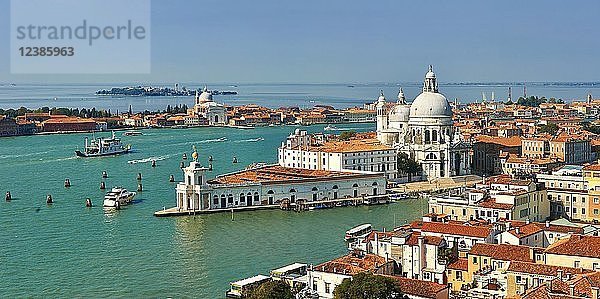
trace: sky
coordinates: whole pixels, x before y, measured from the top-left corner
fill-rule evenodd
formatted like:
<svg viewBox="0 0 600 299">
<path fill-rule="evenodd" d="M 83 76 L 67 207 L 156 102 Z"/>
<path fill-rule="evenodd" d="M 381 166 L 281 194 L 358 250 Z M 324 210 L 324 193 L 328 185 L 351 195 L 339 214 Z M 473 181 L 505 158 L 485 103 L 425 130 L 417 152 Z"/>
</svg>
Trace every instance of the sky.
<svg viewBox="0 0 600 299">
<path fill-rule="evenodd" d="M 212 0 L 208 1 L 158 0 L 151 1 L 151 72 L 147 74 L 48 74 L 42 75 L 10 74 L 10 0 L 0 0 L 0 83 L 198 82 L 230 83 L 360 83 L 383 82 L 420 82 L 429 64 L 433 64 L 440 82 L 540 82 L 545 81 L 580 82 L 600 81 L 600 60 L 597 53 L 600 48 L 600 27 L 597 20 L 600 12 L 600 1 L 511 0 L 503 1 L 401 1 L 305 0 L 301 1 L 259 0 L 248 1 Z"/>
</svg>

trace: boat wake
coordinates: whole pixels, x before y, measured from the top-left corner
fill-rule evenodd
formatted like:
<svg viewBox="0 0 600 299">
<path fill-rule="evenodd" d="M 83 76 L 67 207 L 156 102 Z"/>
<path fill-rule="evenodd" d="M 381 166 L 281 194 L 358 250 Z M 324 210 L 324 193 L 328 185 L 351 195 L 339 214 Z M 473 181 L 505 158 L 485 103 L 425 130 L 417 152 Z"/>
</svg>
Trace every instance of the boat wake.
<svg viewBox="0 0 600 299">
<path fill-rule="evenodd" d="M 163 156 L 150 157 L 141 159 L 131 160 L 127 161 L 128 164 L 149 163 L 147 162 L 157 161 L 161 161 L 169 158 L 173 156 L 173 154 L 169 155 L 161 155 Z"/>
<path fill-rule="evenodd" d="M 14 154 L 4 155 L 0 155 L 0 159 L 7 159 L 20 158 L 32 156 L 41 155 L 49 153 L 49 151 L 45 151 L 43 152 L 39 152 L 23 154 Z"/>
<path fill-rule="evenodd" d="M 244 142 L 257 142 L 264 141 L 265 139 L 261 137 L 257 138 L 241 140 L 237 140 L 233 142 L 239 143 Z"/>
<path fill-rule="evenodd" d="M 220 137 L 222 138 L 213 139 L 209 139 L 197 141 L 185 142 L 181 143 L 171 144 L 168 146 L 178 146 L 185 145 L 202 144 L 211 143 L 224 142 L 229 140 L 225 137 Z"/>
</svg>

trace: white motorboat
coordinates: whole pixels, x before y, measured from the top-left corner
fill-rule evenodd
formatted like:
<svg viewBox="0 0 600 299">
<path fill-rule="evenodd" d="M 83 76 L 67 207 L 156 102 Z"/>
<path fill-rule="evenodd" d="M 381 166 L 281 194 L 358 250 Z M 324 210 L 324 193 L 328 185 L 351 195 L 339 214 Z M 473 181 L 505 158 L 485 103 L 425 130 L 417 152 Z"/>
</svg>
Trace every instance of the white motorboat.
<svg viewBox="0 0 600 299">
<path fill-rule="evenodd" d="M 121 206 L 129 204 L 133 199 L 137 192 L 128 192 L 125 188 L 117 187 L 113 187 L 106 195 L 103 204 L 104 207 L 114 208 L 119 209 Z"/>
</svg>

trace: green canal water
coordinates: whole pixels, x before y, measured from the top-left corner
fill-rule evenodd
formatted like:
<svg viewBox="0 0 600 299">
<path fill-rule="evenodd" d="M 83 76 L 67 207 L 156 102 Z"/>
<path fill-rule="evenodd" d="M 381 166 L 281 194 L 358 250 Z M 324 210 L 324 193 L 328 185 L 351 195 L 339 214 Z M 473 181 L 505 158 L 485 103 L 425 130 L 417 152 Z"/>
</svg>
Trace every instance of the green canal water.
<svg viewBox="0 0 600 299">
<path fill-rule="evenodd" d="M 262 211 L 236 213 L 233 222 L 230 213 L 170 218 L 155 218 L 154 211 L 175 205 L 174 183 L 167 181 L 172 173 L 178 182 L 181 178 L 179 166 L 183 152 L 190 154 L 192 144 L 199 146 L 200 160 L 205 162 L 209 154 L 214 158 L 212 175 L 238 170 L 255 161 L 276 162 L 276 148 L 296 127 L 268 127 L 251 130 L 242 130 L 226 128 L 162 129 L 145 130 L 143 136 L 122 137 L 125 142 L 133 145 L 136 152 L 121 156 L 101 158 L 75 158 L 74 151 L 88 134 L 32 136 L 0 139 L 0 192 L 11 190 L 14 200 L 10 202 L 0 201 L 0 292 L 2 297 L 174 297 L 223 298 L 229 282 L 260 273 L 267 274 L 268 270 L 294 262 L 318 263 L 346 253 L 342 233 L 353 226 L 368 222 L 379 228 L 404 223 L 420 216 L 424 202 L 412 201 L 373 207 L 351 207 L 304 212 Z M 104 192 L 99 189 L 103 169 L 108 172 L 107 187 L 122 186 L 135 191 L 137 172 L 143 173 L 143 191 L 137 195 L 135 203 L 119 211 L 106 213 L 101 206 Z M 372 131 L 373 124 L 349 124 L 338 127 Z M 46 194 L 52 194 L 55 203 L 48 207 L 45 202 Z M 86 197 L 91 198 L 95 207 L 85 208 Z M 65 178 L 71 179 L 72 187 L 65 189 L 63 183 Z M 306 127 L 310 131 L 321 131 L 323 126 Z M 239 164 L 232 164 L 232 156 L 237 156 Z M 151 168 L 151 159 L 157 160 L 157 167 Z"/>
</svg>

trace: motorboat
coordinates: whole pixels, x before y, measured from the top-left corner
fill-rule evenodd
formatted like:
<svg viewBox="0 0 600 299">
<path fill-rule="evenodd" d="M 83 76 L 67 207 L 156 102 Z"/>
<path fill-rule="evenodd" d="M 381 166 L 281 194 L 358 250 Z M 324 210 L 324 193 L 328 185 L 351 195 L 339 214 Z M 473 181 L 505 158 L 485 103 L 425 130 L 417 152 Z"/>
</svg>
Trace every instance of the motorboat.
<svg viewBox="0 0 600 299">
<path fill-rule="evenodd" d="M 137 192 L 131 192 L 127 191 L 127 189 L 119 187 L 113 187 L 106 195 L 103 204 L 104 207 L 113 208 L 119 209 L 121 206 L 129 204 L 133 199 Z"/>
<path fill-rule="evenodd" d="M 143 133 L 139 131 L 127 131 L 122 134 L 124 136 L 139 136 L 143 135 Z"/>
</svg>

